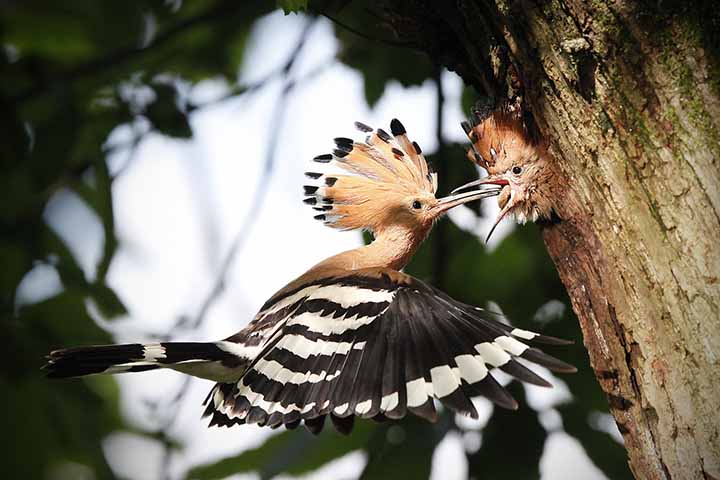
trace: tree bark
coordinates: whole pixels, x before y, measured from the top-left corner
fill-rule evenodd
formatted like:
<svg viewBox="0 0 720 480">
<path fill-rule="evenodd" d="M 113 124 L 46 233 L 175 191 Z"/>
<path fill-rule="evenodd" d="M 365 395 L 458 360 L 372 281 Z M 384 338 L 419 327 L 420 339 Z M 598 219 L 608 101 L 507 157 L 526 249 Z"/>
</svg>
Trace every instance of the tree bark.
<svg viewBox="0 0 720 480">
<path fill-rule="evenodd" d="M 506 96 L 508 84 L 503 56 L 510 59 L 510 83 L 518 91 L 565 177 L 557 179 L 566 185 L 564 196 L 557 199 L 561 221 L 544 228 L 545 242 L 571 298 L 598 381 L 608 396 L 611 409 L 624 438 L 632 471 L 639 479 L 720 479 L 720 250 L 717 246 L 720 235 L 720 69 L 718 39 L 720 17 L 712 2 L 678 6 L 627 1 L 563 0 L 461 0 L 457 2 L 423 1 L 385 7 L 385 17 L 396 33 L 457 73 L 483 93 Z"/>
</svg>

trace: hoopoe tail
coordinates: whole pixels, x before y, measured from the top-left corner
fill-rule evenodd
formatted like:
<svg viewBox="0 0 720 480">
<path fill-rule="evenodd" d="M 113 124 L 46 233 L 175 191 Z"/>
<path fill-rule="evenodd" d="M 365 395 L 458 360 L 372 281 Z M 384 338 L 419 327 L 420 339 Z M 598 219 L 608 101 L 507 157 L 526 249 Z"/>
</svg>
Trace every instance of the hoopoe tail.
<svg viewBox="0 0 720 480">
<path fill-rule="evenodd" d="M 217 381 L 236 380 L 250 359 L 243 354 L 244 347 L 240 344 L 226 341 L 202 343 L 196 342 L 176 342 L 141 344 L 140 343 L 96 346 L 87 346 L 57 350 L 50 353 L 45 369 L 49 378 L 61 378 L 78 377 L 95 374 L 110 374 L 146 371 L 161 368 L 168 368 L 199 377 Z"/>
</svg>

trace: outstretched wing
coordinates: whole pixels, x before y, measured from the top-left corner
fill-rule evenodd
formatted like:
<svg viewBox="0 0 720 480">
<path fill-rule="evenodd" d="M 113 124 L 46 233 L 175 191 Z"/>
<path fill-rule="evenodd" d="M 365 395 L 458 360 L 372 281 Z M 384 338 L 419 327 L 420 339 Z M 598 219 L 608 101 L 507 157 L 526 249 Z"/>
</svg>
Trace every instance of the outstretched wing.
<svg viewBox="0 0 720 480">
<path fill-rule="evenodd" d="M 575 368 L 528 346 L 525 342 L 564 344 L 561 340 L 514 328 L 493 319 L 494 314 L 459 302 L 423 282 L 395 271 L 373 269 L 324 280 L 277 301 L 285 307 L 292 306 L 284 323 L 269 336 L 260 352 L 237 383 L 216 385 L 208 398 L 206 415 L 212 415 L 211 426 L 251 423 L 276 427 L 282 424 L 294 429 L 302 420 L 311 431 L 319 433 L 328 414 L 339 431 L 350 432 L 354 416 L 379 419 L 404 417 L 408 411 L 432 421 L 437 417 L 433 399 L 437 399 L 449 408 L 474 417 L 478 415 L 469 398 L 482 395 L 504 408 L 517 408 L 517 403 L 489 372 L 496 367 L 523 381 L 550 387 L 547 382 L 517 361 L 519 357 L 560 372 L 572 372 Z"/>
</svg>

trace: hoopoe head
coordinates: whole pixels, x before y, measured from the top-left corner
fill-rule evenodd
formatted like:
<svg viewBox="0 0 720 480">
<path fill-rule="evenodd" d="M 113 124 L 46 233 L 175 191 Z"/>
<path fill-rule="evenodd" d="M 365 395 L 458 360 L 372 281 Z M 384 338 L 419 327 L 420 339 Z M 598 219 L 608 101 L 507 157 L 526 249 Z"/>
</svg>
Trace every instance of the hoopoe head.
<svg viewBox="0 0 720 480">
<path fill-rule="evenodd" d="M 305 172 L 309 178 L 317 180 L 317 185 L 305 185 L 305 202 L 320 212 L 315 218 L 332 227 L 345 230 L 356 229 L 367 229 L 377 236 L 389 229 L 401 228 L 423 235 L 427 233 L 435 220 L 452 207 L 474 200 L 498 194 L 501 189 L 493 187 L 483 190 L 460 194 L 438 199 L 435 195 L 437 188 L 437 173 L 431 172 L 418 144 L 409 140 L 404 127 L 396 118 L 391 121 L 392 136 L 381 129 L 375 130 L 357 121 L 356 127 L 367 134 L 365 142 L 356 142 L 348 138 L 335 138 L 336 148 L 333 153 L 315 157 L 315 161 L 326 165 L 327 169 L 334 168 L 336 172 Z"/>
<path fill-rule="evenodd" d="M 553 176 L 553 172 L 544 146 L 532 141 L 524 125 L 519 105 L 507 102 L 496 110 L 484 113 L 474 111 L 474 120 L 472 125 L 464 121 L 462 126 L 473 144 L 467 154 L 469 159 L 487 171 L 488 176 L 458 188 L 454 192 L 462 191 L 473 186 L 496 185 L 501 186 L 498 202 L 501 210 L 488 236 L 488 239 L 497 225 L 506 215 L 513 214 L 519 223 L 550 218 L 553 210 L 553 205 L 549 189 Z"/>
</svg>

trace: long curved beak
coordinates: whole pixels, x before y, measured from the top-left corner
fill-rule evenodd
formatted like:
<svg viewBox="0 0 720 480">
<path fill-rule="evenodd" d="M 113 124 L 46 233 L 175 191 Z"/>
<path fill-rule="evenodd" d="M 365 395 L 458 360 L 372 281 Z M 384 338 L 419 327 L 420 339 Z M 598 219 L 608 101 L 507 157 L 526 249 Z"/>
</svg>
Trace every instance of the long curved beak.
<svg viewBox="0 0 720 480">
<path fill-rule="evenodd" d="M 473 201 L 485 198 L 492 197 L 499 195 L 502 189 L 503 188 L 490 188 L 488 189 L 483 189 L 451 195 L 441 198 L 435 206 L 439 214 L 457 206 Z M 457 191 L 457 188 L 453 193 Z"/>
<path fill-rule="evenodd" d="M 511 196 L 509 200 L 501 210 L 497 216 L 495 221 L 488 234 L 485 241 L 487 244 L 491 236 L 498 225 L 501 221 L 515 206 L 515 202 L 511 191 Z"/>
<path fill-rule="evenodd" d="M 468 183 L 456 188 L 450 194 L 454 194 L 472 187 L 484 185 L 497 185 L 504 186 L 509 185 L 508 180 L 496 175 L 492 175 L 482 179 L 476 180 Z"/>
</svg>

